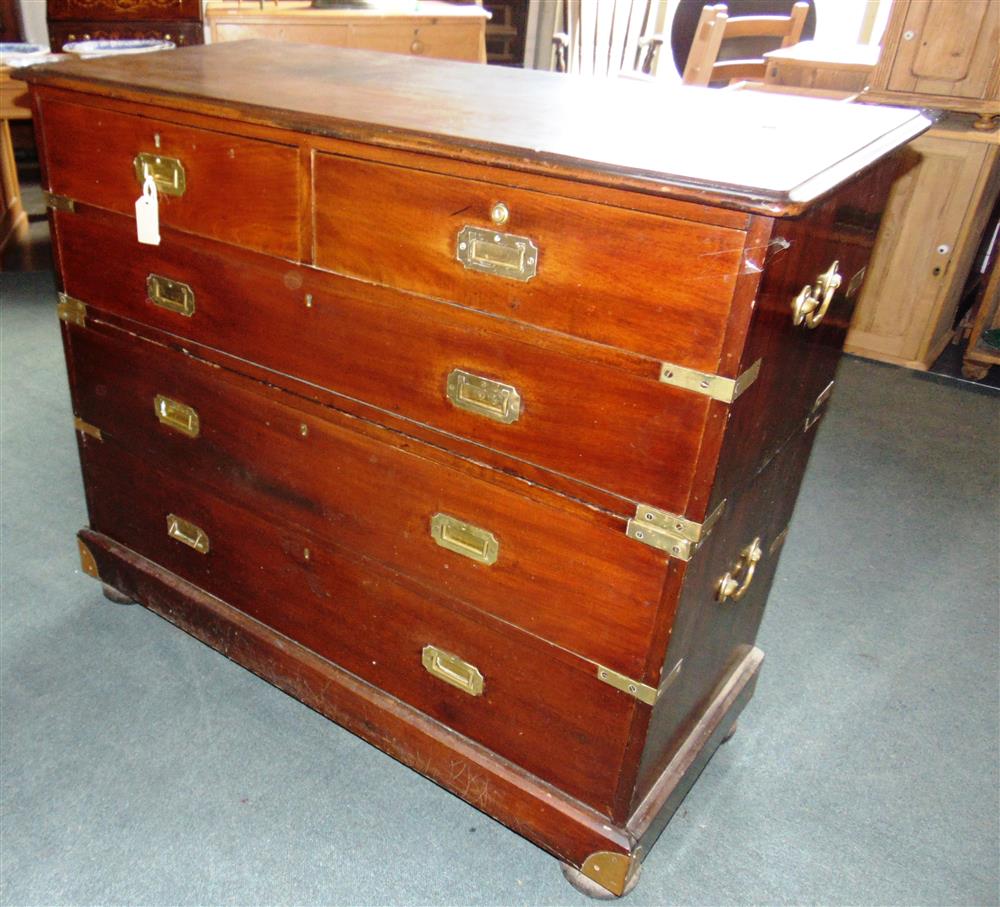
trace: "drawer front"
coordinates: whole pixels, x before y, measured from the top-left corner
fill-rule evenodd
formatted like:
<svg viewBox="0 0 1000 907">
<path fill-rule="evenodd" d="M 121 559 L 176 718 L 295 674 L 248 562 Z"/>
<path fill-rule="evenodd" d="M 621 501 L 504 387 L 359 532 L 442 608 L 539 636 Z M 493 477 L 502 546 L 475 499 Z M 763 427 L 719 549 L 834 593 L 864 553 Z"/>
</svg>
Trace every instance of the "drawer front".
<svg viewBox="0 0 1000 907">
<path fill-rule="evenodd" d="M 587 665 L 525 635 L 467 615 L 371 563 L 354 560 L 300 532 L 200 493 L 108 444 L 89 443 L 84 446 L 84 465 L 94 528 L 366 680 L 600 810 L 609 811 L 634 709 L 642 706 L 623 693 L 598 681 Z M 200 538 L 204 552 L 189 544 Z M 478 672 L 483 688 L 476 694 Z"/>
<path fill-rule="evenodd" d="M 41 124 L 45 141 L 49 190 L 80 202 L 130 215 L 142 190 L 135 163 L 137 155 L 144 154 L 179 162 L 184 177 L 182 195 L 159 193 L 160 224 L 298 261 L 301 257 L 298 149 L 273 143 L 207 131 L 43 97 Z M 133 233 L 130 244 L 139 246 Z"/>
<path fill-rule="evenodd" d="M 315 405 L 293 410 L 285 393 L 261 394 L 257 384 L 122 332 L 103 333 L 95 327 L 74 332 L 72 342 L 77 416 L 100 429 L 105 438 L 151 464 L 167 464 L 175 476 L 259 513 L 268 513 L 344 547 L 378 560 L 430 586 L 603 665 L 635 677 L 643 672 L 666 570 L 665 555 L 626 537 L 623 524 L 553 495 L 534 500 L 494 481 L 493 471 L 443 454 L 384 429 Z"/>
<path fill-rule="evenodd" d="M 316 265 L 341 274 L 459 302 L 464 305 L 710 372 L 716 370 L 743 249 L 743 232 L 502 186 L 320 153 L 315 159 Z M 509 211 L 505 224 L 495 227 L 490 215 L 499 202 Z M 458 239 L 465 227 L 483 231 L 486 240 Z M 533 245 L 521 257 L 517 244 L 526 240 Z M 470 261 L 471 270 L 456 258 L 460 252 Z M 489 238 L 502 237 L 495 250 Z"/>
<path fill-rule="evenodd" d="M 674 513 L 685 512 L 709 405 L 707 397 L 659 383 L 656 363 L 650 361 L 648 377 L 585 358 L 600 348 L 574 342 L 547 349 L 548 337 L 543 332 L 455 307 L 301 268 L 283 268 L 266 259 L 170 233 L 159 247 L 134 246 L 129 236 L 130 222 L 106 214 L 57 214 L 57 225 L 66 291 L 87 303 L 305 380 L 615 494 L 631 502 L 640 501 Z M 195 297 L 190 316 L 152 303 L 147 297 L 147 278 L 152 273 L 189 285 Z M 109 273 L 91 267 L 95 248 L 118 265 Z M 622 512 L 634 510 L 634 504 L 622 503 Z"/>
</svg>

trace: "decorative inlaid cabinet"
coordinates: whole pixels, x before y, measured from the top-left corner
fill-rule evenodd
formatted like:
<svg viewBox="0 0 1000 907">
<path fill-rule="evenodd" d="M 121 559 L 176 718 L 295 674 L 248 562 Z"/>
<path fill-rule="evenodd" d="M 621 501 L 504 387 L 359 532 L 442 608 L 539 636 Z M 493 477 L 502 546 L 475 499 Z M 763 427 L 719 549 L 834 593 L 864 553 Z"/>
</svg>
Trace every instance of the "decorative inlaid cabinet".
<svg viewBox="0 0 1000 907">
<path fill-rule="evenodd" d="M 100 579 L 111 599 L 134 599 L 549 850 L 575 879 L 620 895 L 635 879 L 641 861 L 751 695 L 763 657 L 753 641 L 895 168 L 892 152 L 928 126 L 918 112 L 764 95 L 660 87 L 318 47 L 244 42 L 32 68 L 30 72 L 60 274 L 62 322 L 90 520 L 79 536 L 83 570 Z"/>
</svg>

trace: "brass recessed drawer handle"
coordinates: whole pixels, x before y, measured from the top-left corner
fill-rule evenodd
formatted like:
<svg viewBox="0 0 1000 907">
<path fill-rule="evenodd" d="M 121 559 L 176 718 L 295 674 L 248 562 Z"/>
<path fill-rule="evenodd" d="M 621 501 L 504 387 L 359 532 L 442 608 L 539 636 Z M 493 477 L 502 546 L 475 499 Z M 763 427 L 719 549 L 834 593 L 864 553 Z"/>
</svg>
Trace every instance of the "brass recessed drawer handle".
<svg viewBox="0 0 1000 907">
<path fill-rule="evenodd" d="M 142 152 L 137 154 L 133 161 L 136 179 L 140 185 L 144 184 L 147 175 L 152 176 L 156 189 L 161 194 L 171 196 L 182 196 L 186 189 L 186 174 L 182 162 L 178 159 L 148 152 Z"/>
<path fill-rule="evenodd" d="M 200 420 L 196 410 L 189 406 L 162 395 L 157 395 L 154 399 L 154 411 L 159 421 L 168 427 L 188 437 L 197 438 L 200 432 Z"/>
<path fill-rule="evenodd" d="M 497 561 L 499 550 L 499 543 L 496 537 L 489 531 L 465 522 L 447 514 L 437 513 L 430 520 L 430 532 L 435 542 L 440 546 L 485 565 L 492 565 Z"/>
<path fill-rule="evenodd" d="M 761 539 L 757 537 L 741 551 L 739 560 L 736 565 L 719 580 L 717 587 L 717 597 L 720 602 L 728 600 L 739 601 L 747 592 L 753 579 L 756 567 L 762 556 Z"/>
<path fill-rule="evenodd" d="M 195 313 L 195 295 L 193 290 L 189 285 L 157 274 L 152 273 L 147 276 L 146 286 L 148 299 L 159 307 L 178 313 L 190 318 Z"/>
<path fill-rule="evenodd" d="M 431 675 L 473 696 L 483 695 L 484 677 L 476 667 L 456 656 L 431 645 L 426 645 L 422 651 L 422 664 Z"/>
<path fill-rule="evenodd" d="M 538 259 L 538 248 L 529 238 L 466 225 L 459 232 L 457 238 L 456 258 L 467 269 L 526 282 L 536 276 Z"/>
<path fill-rule="evenodd" d="M 816 328 L 826 315 L 835 293 L 842 283 L 842 277 L 838 271 L 839 261 L 834 261 L 827 271 L 817 277 L 815 286 L 809 285 L 805 286 L 791 303 L 793 323 L 796 327 L 802 325 L 810 329 Z"/>
<path fill-rule="evenodd" d="M 473 374 L 461 369 L 454 369 L 449 373 L 447 381 L 447 395 L 449 400 L 455 407 L 508 425 L 520 419 L 521 399 L 516 387 Z"/>
<path fill-rule="evenodd" d="M 203 530 L 194 524 L 174 514 L 169 514 L 166 519 L 167 523 L 167 532 L 170 537 L 192 548 L 202 554 L 207 554 L 210 549 L 209 537 Z"/>
</svg>

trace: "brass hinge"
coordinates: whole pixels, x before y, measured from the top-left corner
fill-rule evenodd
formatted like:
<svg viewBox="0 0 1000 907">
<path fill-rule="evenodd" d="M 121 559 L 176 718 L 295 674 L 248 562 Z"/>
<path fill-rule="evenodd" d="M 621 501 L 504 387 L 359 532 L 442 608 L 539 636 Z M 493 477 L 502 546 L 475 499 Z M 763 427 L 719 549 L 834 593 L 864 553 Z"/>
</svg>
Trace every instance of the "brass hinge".
<svg viewBox="0 0 1000 907">
<path fill-rule="evenodd" d="M 59 319 L 65 322 L 73 323 L 81 327 L 85 327 L 86 312 L 86 306 L 83 302 L 64 293 L 58 293 L 57 314 Z"/>
<path fill-rule="evenodd" d="M 683 561 L 689 561 L 699 545 L 707 536 L 723 512 L 726 503 L 724 499 L 702 524 L 681 516 L 644 504 L 637 505 L 635 517 L 629 519 L 626 530 L 627 536 L 671 555 Z"/>
<path fill-rule="evenodd" d="M 732 403 L 748 388 L 754 383 L 760 371 L 762 360 L 758 359 L 748 369 L 735 379 L 703 372 L 669 363 L 662 363 L 659 382 L 693 391 L 725 403 Z"/>
<path fill-rule="evenodd" d="M 601 665 L 597 666 L 597 678 L 607 684 L 632 696 L 642 702 L 649 705 L 655 705 L 658 699 L 675 680 L 680 674 L 684 659 L 680 659 L 665 678 L 658 688 L 655 688 Z"/>
<path fill-rule="evenodd" d="M 71 213 L 75 211 L 75 203 L 73 199 L 68 197 L 45 191 L 43 195 L 45 206 L 52 209 Z"/>
<path fill-rule="evenodd" d="M 78 417 L 74 417 L 74 424 L 75 430 L 101 441 L 103 440 L 102 433 L 98 427 L 91 424 Z"/>
</svg>

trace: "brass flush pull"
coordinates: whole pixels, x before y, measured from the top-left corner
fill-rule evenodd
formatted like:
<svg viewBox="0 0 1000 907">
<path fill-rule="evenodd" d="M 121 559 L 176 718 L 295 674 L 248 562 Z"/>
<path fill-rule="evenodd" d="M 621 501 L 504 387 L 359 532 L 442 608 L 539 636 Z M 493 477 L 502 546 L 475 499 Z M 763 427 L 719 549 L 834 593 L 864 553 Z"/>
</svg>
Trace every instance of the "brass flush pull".
<svg viewBox="0 0 1000 907">
<path fill-rule="evenodd" d="M 195 295 L 193 290 L 189 285 L 157 274 L 152 273 L 147 276 L 146 286 L 148 299 L 159 307 L 178 313 L 190 318 L 195 312 Z"/>
<path fill-rule="evenodd" d="M 808 285 L 804 287 L 791 303 L 793 323 L 796 327 L 802 325 L 810 329 L 816 328 L 823 320 L 832 301 L 835 292 L 842 282 L 842 278 L 837 269 L 840 261 L 834 261 L 828 270 L 817 277 L 815 287 Z"/>
<path fill-rule="evenodd" d="M 515 387 L 470 373 L 460 369 L 454 369 L 447 377 L 447 396 L 451 403 L 456 407 L 493 420 L 507 424 L 517 421 L 520 415 L 521 398 Z"/>
<path fill-rule="evenodd" d="M 474 666 L 456 656 L 431 645 L 426 645 L 422 651 L 422 664 L 431 675 L 473 696 L 481 696 L 484 688 L 484 678 L 480 671 Z"/>
<path fill-rule="evenodd" d="M 143 185 L 147 175 L 152 176 L 157 190 L 160 194 L 178 197 L 183 195 L 186 189 L 186 174 L 182 162 L 178 159 L 147 152 L 138 153 L 133 161 L 136 178 L 139 184 Z"/>
<path fill-rule="evenodd" d="M 762 556 L 761 540 L 759 536 L 741 551 L 739 560 L 736 565 L 719 580 L 717 588 L 717 597 L 720 602 L 728 600 L 739 601 L 748 591 L 754 575 L 756 567 Z"/>
<path fill-rule="evenodd" d="M 157 395 L 154 399 L 154 411 L 159 421 L 168 427 L 188 437 L 197 438 L 200 432 L 200 421 L 196 409 L 162 395 Z"/>
<path fill-rule="evenodd" d="M 210 549 L 209 537 L 203 530 L 194 524 L 174 514 L 168 514 L 167 519 L 167 532 L 170 537 L 192 548 L 202 554 L 207 554 Z"/>
<path fill-rule="evenodd" d="M 466 225 L 459 231 L 457 239 L 456 258 L 465 268 L 525 282 L 531 279 L 536 275 L 539 250 L 529 238 Z"/>
<path fill-rule="evenodd" d="M 496 537 L 489 531 L 465 522 L 446 514 L 437 513 L 430 520 L 430 532 L 435 542 L 440 546 L 485 565 L 492 565 L 497 561 L 499 550 L 499 543 Z"/>
</svg>

